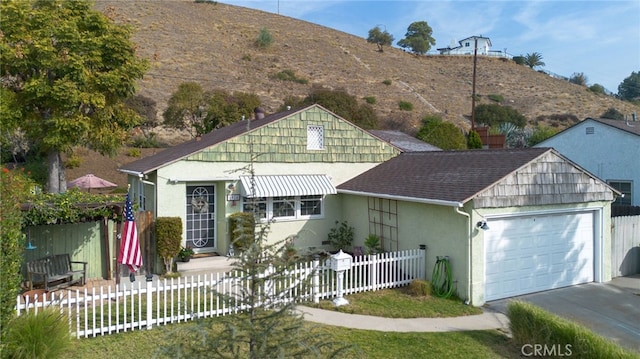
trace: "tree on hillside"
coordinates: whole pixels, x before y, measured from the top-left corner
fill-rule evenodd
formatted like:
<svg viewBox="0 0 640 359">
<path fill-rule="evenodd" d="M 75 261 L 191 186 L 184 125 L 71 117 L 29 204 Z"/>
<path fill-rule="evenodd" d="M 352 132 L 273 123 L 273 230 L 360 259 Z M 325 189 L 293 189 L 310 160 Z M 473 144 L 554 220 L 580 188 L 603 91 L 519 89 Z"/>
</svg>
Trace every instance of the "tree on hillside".
<svg viewBox="0 0 640 359">
<path fill-rule="evenodd" d="M 231 94 L 223 90 L 204 91 L 198 83 L 192 82 L 187 82 L 179 85 L 178 89 L 170 98 L 166 109 L 163 114 L 164 120 L 163 124 L 168 127 L 188 131 L 193 138 L 217 129 L 239 121 L 244 117 L 249 118 L 253 113 L 254 109 L 260 105 L 260 100 L 257 95 L 238 92 Z"/>
<path fill-rule="evenodd" d="M 621 99 L 629 101 L 632 100 L 636 100 L 640 98 L 640 71 L 636 72 L 632 72 L 631 75 L 624 79 L 622 83 L 618 87 L 618 95 Z"/>
<path fill-rule="evenodd" d="M 624 120 L 625 118 L 624 114 L 616 109 L 614 108 L 610 108 L 600 115 L 601 118 L 605 119 Z"/>
<path fill-rule="evenodd" d="M 423 118 L 422 122 L 422 126 L 415 137 L 423 141 L 445 150 L 450 150 L 467 149 L 467 142 L 465 137 L 461 130 L 452 123 L 443 121 L 440 115 L 431 115 Z"/>
<path fill-rule="evenodd" d="M 380 27 L 377 26 L 369 30 L 368 35 L 367 42 L 376 44 L 379 52 L 383 52 L 383 46 L 390 46 L 394 40 L 393 35 L 386 31 L 381 31 Z"/>
<path fill-rule="evenodd" d="M 416 54 L 425 54 L 435 44 L 435 40 L 432 36 L 432 29 L 426 21 L 419 21 L 411 24 L 408 28 L 404 38 L 398 41 L 398 46 L 409 49 Z"/>
<path fill-rule="evenodd" d="M 306 97 L 300 100 L 294 97 L 289 97 L 284 100 L 284 104 L 281 110 L 285 110 L 286 106 L 299 107 L 315 104 L 319 104 L 337 115 L 364 129 L 377 129 L 379 120 L 372 106 L 366 103 L 359 103 L 357 98 L 349 94 L 344 89 L 333 90 L 318 86 L 314 86 Z"/>
<path fill-rule="evenodd" d="M 123 104 L 123 100 L 134 94 L 136 81 L 142 78 L 148 66 L 147 62 L 136 56 L 135 46 L 130 40 L 132 30 L 128 27 L 115 24 L 102 13 L 92 10 L 93 4 L 87 1 L 2 1 L 0 5 L 0 30 L 2 34 L 0 42 L 0 82 L 0 115 L 1 127 L 6 131 L 18 130 L 46 155 L 48 164 L 47 192 L 66 192 L 65 169 L 61 159 L 61 153 L 71 153 L 76 146 L 85 146 L 106 155 L 114 154 L 127 138 L 127 131 L 139 123 L 140 117 L 132 110 Z"/>
<path fill-rule="evenodd" d="M 481 104 L 475 107 L 475 121 L 490 127 L 498 127 L 501 123 L 509 122 L 514 124 L 519 127 L 523 127 L 527 124 L 527 119 L 515 109 L 509 106 L 504 106 L 497 104 Z"/>
<path fill-rule="evenodd" d="M 577 85 L 586 86 L 588 81 L 588 80 L 587 76 L 583 73 L 573 73 L 569 79 L 569 83 L 570 82 Z"/>
<path fill-rule="evenodd" d="M 594 93 L 597 94 L 605 94 L 606 92 L 604 86 L 601 85 L 596 83 L 596 84 L 589 86 L 589 90 Z"/>
<path fill-rule="evenodd" d="M 535 67 L 541 66 L 545 66 L 545 64 L 542 60 L 543 58 L 541 54 L 537 52 L 532 52 L 534 53 L 528 53 L 525 57 L 525 64 L 531 68 L 532 69 Z"/>
</svg>

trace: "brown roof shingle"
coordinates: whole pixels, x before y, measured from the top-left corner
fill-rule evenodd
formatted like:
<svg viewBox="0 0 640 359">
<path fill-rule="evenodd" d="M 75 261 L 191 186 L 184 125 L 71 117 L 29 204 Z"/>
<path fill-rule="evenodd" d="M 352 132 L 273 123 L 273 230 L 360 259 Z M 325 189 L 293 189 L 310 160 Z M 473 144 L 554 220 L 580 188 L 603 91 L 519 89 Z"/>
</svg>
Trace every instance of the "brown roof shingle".
<svg viewBox="0 0 640 359">
<path fill-rule="evenodd" d="M 338 186 L 338 192 L 357 192 L 399 197 L 413 198 L 419 200 L 450 202 L 451 205 L 464 203 L 483 190 L 552 149 L 546 148 L 527 148 L 525 149 L 507 149 L 485 150 L 416 152 L 405 152 Z"/>
</svg>

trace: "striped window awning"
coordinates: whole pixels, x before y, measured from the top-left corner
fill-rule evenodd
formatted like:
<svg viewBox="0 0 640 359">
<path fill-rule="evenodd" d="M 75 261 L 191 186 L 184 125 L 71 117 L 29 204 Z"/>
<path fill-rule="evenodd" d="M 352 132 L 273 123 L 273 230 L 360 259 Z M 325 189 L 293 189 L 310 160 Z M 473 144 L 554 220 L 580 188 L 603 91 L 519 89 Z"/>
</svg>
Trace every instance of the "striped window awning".
<svg viewBox="0 0 640 359">
<path fill-rule="evenodd" d="M 336 190 L 327 175 L 263 175 L 259 176 L 239 176 L 243 187 L 243 195 L 247 198 L 299 196 L 315 195 L 336 194 Z"/>
</svg>

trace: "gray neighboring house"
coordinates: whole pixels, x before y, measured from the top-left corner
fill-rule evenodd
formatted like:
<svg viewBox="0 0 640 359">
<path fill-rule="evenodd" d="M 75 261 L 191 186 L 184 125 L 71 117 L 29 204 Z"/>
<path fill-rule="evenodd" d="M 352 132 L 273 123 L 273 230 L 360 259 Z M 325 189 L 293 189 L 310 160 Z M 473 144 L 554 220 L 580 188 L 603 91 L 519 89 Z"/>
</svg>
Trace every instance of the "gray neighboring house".
<svg viewBox="0 0 640 359">
<path fill-rule="evenodd" d="M 552 147 L 569 159 L 605 181 L 614 188 L 623 193 L 625 197 L 619 197 L 614 204 L 636 206 L 640 206 L 640 122 L 620 120 L 586 118 L 585 120 L 551 137 L 534 147 Z"/>
<path fill-rule="evenodd" d="M 370 130 L 368 132 L 405 152 L 435 151 L 441 151 L 442 149 L 425 142 L 400 131 L 388 130 Z"/>
</svg>

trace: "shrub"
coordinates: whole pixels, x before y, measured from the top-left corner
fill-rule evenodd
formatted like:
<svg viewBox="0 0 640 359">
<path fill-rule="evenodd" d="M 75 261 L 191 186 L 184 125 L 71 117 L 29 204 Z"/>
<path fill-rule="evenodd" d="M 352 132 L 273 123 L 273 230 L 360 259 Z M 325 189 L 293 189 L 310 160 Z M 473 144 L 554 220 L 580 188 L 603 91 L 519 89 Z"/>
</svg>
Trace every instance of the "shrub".
<svg viewBox="0 0 640 359">
<path fill-rule="evenodd" d="M 64 316 L 54 307 L 46 307 L 40 310 L 27 312 L 20 316 L 13 318 L 9 324 L 9 329 L 7 333 L 6 350 L 7 357 L 19 359 L 44 358 L 57 358 L 62 356 L 71 344 L 68 326 Z"/>
<path fill-rule="evenodd" d="M 526 61 L 525 57 L 523 56 L 514 56 L 513 59 L 514 62 L 519 65 L 525 65 Z"/>
<path fill-rule="evenodd" d="M 250 61 L 252 60 L 251 55 L 247 54 L 246 54 L 242 56 L 242 60 L 246 61 Z"/>
<path fill-rule="evenodd" d="M 608 108 L 600 117 L 605 119 L 624 120 L 624 114 L 616 109 L 614 108 Z"/>
<path fill-rule="evenodd" d="M 242 252 L 249 248 L 255 240 L 255 221 L 253 213 L 247 212 L 238 212 L 230 215 L 229 218 L 229 225 L 230 241 L 236 251 Z"/>
<path fill-rule="evenodd" d="M 341 221 L 343 222 L 335 221 L 336 226 L 329 231 L 328 236 L 328 240 L 335 250 L 350 251 L 353 243 L 354 237 L 354 228 L 348 225 L 347 221 Z"/>
<path fill-rule="evenodd" d="M 65 164 L 65 168 L 69 169 L 78 168 L 82 163 L 82 159 L 78 156 L 76 154 L 72 154 L 66 159 Z"/>
<path fill-rule="evenodd" d="M 407 288 L 407 294 L 414 296 L 431 296 L 432 286 L 430 282 L 424 280 L 416 279 L 411 282 Z"/>
<path fill-rule="evenodd" d="M 141 155 L 141 150 L 138 148 L 129 148 L 127 154 L 127 156 L 132 157 L 140 157 Z"/>
<path fill-rule="evenodd" d="M 180 251 L 182 243 L 182 219 L 179 217 L 157 217 L 155 223 L 155 231 L 158 253 L 163 259 L 165 266 L 166 273 L 171 273 L 173 266 L 173 259 L 177 256 Z"/>
<path fill-rule="evenodd" d="M 468 133 L 467 140 L 467 148 L 470 149 L 481 149 L 483 146 L 480 136 L 476 131 L 472 130 Z"/>
<path fill-rule="evenodd" d="M 129 147 L 146 148 L 158 148 L 163 147 L 161 143 L 158 140 L 155 133 L 151 133 L 147 136 L 137 136 L 131 139 L 129 143 Z"/>
<path fill-rule="evenodd" d="M 289 69 L 286 69 L 281 71 L 275 75 L 275 78 L 282 81 L 289 81 L 298 83 L 303 84 L 307 84 L 309 80 L 301 78 L 300 77 L 299 79 L 293 71 Z"/>
<path fill-rule="evenodd" d="M 452 123 L 443 121 L 439 115 L 434 115 L 432 116 L 426 116 L 422 121 L 422 126 L 416 135 L 417 138 L 423 141 L 445 150 L 463 149 L 467 149 L 466 138 L 460 129 Z"/>
<path fill-rule="evenodd" d="M 543 345 L 556 346 L 560 343 L 570 346 L 571 356 L 578 358 L 637 358 L 637 354 L 631 352 L 581 326 L 557 316 L 531 304 L 515 300 L 508 305 L 507 312 L 514 341 L 519 345 L 531 344 L 535 343 Z"/>
<path fill-rule="evenodd" d="M 386 85 L 391 85 L 392 81 L 388 79 L 386 79 L 381 82 Z"/>
<path fill-rule="evenodd" d="M 377 101 L 376 97 L 372 96 L 368 96 L 363 98 L 364 99 L 366 103 L 371 104 L 375 104 Z"/>
<path fill-rule="evenodd" d="M 22 230 L 23 213 L 20 205 L 27 200 L 31 189 L 34 184 L 26 175 L 23 170 L 17 170 L 11 171 L 3 167 L 0 173 L 0 214 L 2 218 L 0 234 L 0 272 L 2 276 L 0 283 L 0 343 L 4 343 L 5 332 L 10 328 L 6 325 L 15 314 L 16 298 L 19 292 L 20 284 L 22 279 L 21 268 L 26 240 Z M 0 353 L 2 349 L 0 344 Z"/>
<path fill-rule="evenodd" d="M 532 147 L 541 142 L 551 137 L 559 131 L 555 129 L 548 126 L 538 125 L 534 129 L 528 139 L 528 147 Z"/>
<path fill-rule="evenodd" d="M 404 111 L 412 111 L 413 109 L 413 105 L 411 102 L 403 101 L 399 101 L 399 103 L 398 104 L 400 109 Z"/>
<path fill-rule="evenodd" d="M 380 237 L 375 234 L 371 234 L 365 239 L 364 244 L 365 245 L 367 254 L 374 254 L 379 252 L 382 250 L 381 245 Z"/>
<path fill-rule="evenodd" d="M 272 44 L 273 40 L 273 38 L 271 34 L 267 29 L 263 27 L 260 31 L 260 32 L 255 42 L 256 47 L 263 49 L 268 47 Z"/>
<path fill-rule="evenodd" d="M 488 97 L 491 100 L 500 103 L 504 101 L 504 97 L 502 95 L 498 94 L 489 94 Z"/>
<path fill-rule="evenodd" d="M 590 91 L 596 94 L 605 94 L 605 89 L 602 85 L 598 84 L 593 84 L 587 89 Z"/>
<path fill-rule="evenodd" d="M 491 127 L 500 125 L 501 123 L 508 122 L 512 123 L 519 127 L 523 127 L 526 125 L 527 119 L 515 109 L 509 106 L 503 106 L 496 104 L 481 104 L 475 107 L 475 114 L 476 122 L 484 124 Z"/>
</svg>

